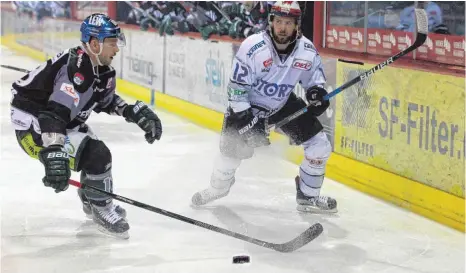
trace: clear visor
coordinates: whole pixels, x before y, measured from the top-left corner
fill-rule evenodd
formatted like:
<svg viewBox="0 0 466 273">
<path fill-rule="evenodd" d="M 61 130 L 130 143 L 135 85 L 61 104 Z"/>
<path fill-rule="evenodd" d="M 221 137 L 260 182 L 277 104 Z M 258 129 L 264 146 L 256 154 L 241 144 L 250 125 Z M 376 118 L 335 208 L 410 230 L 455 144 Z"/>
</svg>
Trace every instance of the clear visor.
<svg viewBox="0 0 466 273">
<path fill-rule="evenodd" d="M 116 38 L 117 38 L 117 46 L 120 47 L 125 47 L 126 45 L 126 39 L 124 33 L 120 33 Z"/>
</svg>

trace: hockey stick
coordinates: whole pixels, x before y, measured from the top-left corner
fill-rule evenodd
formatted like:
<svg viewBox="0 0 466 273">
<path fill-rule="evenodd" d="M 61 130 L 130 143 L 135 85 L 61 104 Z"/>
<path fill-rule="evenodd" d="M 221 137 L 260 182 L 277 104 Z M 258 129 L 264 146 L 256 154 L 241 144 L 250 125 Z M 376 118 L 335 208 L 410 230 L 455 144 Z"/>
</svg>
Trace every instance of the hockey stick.
<svg viewBox="0 0 466 273">
<path fill-rule="evenodd" d="M 242 234 L 237 233 L 215 226 L 199 221 L 177 214 L 155 207 L 115 194 L 87 185 L 81 183 L 70 179 L 69 184 L 85 190 L 104 195 L 112 198 L 116 200 L 160 214 L 200 227 L 226 235 L 241 240 L 260 246 L 282 252 L 292 252 L 304 246 L 316 238 L 322 233 L 323 229 L 322 225 L 319 223 L 314 224 L 297 237 L 288 242 L 280 244 L 272 243 L 253 238 Z M 1 65 L 1 67 L 27 73 L 29 72 L 28 70 L 6 65 Z"/>
<path fill-rule="evenodd" d="M 382 62 L 339 87 L 334 90 L 325 96 L 324 99 L 328 100 L 341 92 L 351 86 L 369 77 L 378 71 L 387 66 L 388 66 L 403 56 L 409 53 L 422 45 L 425 41 L 427 37 L 428 31 L 428 26 L 427 15 L 424 9 L 415 9 L 416 20 L 417 28 L 417 34 L 415 42 L 412 45 L 395 55 Z M 268 126 L 267 130 L 273 127 L 278 128 L 286 124 L 292 120 L 298 117 L 307 112 L 312 105 L 308 105 L 308 106 L 294 113 L 275 124 Z"/>
<path fill-rule="evenodd" d="M 155 207 L 143 203 L 91 186 L 70 179 L 69 184 L 85 190 L 104 195 L 125 203 L 141 208 L 166 216 L 200 227 L 226 235 L 244 241 L 260 246 L 285 253 L 292 252 L 304 246 L 319 236 L 323 232 L 323 228 L 321 224 L 317 223 L 313 225 L 297 237 L 292 240 L 285 243 L 279 244 L 267 242 L 234 232 L 212 225 L 196 220 L 171 212 Z"/>
<path fill-rule="evenodd" d="M 4 64 L 0 65 L 3 69 L 4 68 L 16 71 L 27 73 L 31 72 L 30 71 L 26 69 L 16 67 L 8 65 L 2 65 Z"/>
</svg>

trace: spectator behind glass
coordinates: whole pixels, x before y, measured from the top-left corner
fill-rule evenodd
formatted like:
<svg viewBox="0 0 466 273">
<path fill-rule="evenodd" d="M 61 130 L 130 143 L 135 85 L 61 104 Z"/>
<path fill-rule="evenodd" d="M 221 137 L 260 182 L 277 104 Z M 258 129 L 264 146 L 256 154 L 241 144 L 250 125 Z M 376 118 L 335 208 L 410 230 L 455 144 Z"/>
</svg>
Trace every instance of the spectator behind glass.
<svg viewBox="0 0 466 273">
<path fill-rule="evenodd" d="M 441 33 L 444 34 L 449 34 L 447 27 L 443 24 L 442 15 L 442 11 L 438 5 L 434 2 L 428 1 L 423 2 L 419 2 L 420 7 L 425 9 L 428 16 L 428 26 L 429 32 Z M 410 5 L 401 11 L 400 16 L 400 24 L 397 29 L 410 32 L 414 32 L 416 27 L 415 20 L 414 5 Z"/>
<path fill-rule="evenodd" d="M 413 32 L 415 28 L 414 1 L 355 1 L 349 2 L 336 1 L 327 3 L 329 19 L 331 25 L 349 26 L 353 27 L 364 28 L 365 19 L 367 18 L 368 28 L 374 28 L 398 30 Z M 441 2 L 424 1 L 416 3 L 419 8 L 424 8 L 428 16 L 429 31 L 438 34 L 443 34 L 464 35 L 464 22 L 465 18 L 464 7 L 464 1 L 449 1 Z M 368 11 L 366 15 L 364 13 L 366 3 L 368 7 Z"/>
</svg>

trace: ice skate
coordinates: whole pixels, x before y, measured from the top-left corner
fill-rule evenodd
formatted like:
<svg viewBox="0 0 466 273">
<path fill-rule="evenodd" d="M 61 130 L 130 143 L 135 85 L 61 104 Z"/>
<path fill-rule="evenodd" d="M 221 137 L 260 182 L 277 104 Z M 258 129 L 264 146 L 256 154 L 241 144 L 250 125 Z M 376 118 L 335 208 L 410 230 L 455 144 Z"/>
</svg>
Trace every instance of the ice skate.
<svg viewBox="0 0 466 273">
<path fill-rule="evenodd" d="M 224 197 L 228 195 L 231 187 L 234 184 L 235 180 L 233 177 L 231 180 L 226 182 L 220 183 L 211 182 L 211 186 L 208 187 L 210 188 L 205 189 L 194 194 L 192 198 L 192 205 L 197 206 L 201 206 L 216 200 Z M 223 184 L 227 186 L 221 187 L 218 188 L 213 186 L 218 184 Z"/>
<path fill-rule="evenodd" d="M 126 220 L 117 213 L 114 206 L 113 202 L 111 202 L 105 206 L 101 206 L 91 205 L 92 218 L 94 222 L 98 225 L 98 229 L 102 232 L 111 236 L 119 238 L 128 239 L 129 237 L 128 231 L 129 229 L 129 225 Z"/>
<path fill-rule="evenodd" d="M 299 186 L 299 175 L 295 179 L 297 192 L 296 197 L 297 206 L 297 210 L 302 212 L 321 213 L 337 213 L 337 204 L 336 200 L 330 197 L 324 196 L 317 196 L 313 197 L 307 196 L 302 192 Z"/>
<path fill-rule="evenodd" d="M 93 219 L 93 216 L 91 206 L 89 202 L 89 201 L 84 194 L 84 190 L 80 189 L 78 189 L 78 195 L 81 201 L 83 206 L 82 208 L 87 218 L 92 219 Z M 119 214 L 121 218 L 126 218 L 127 214 L 125 209 L 118 205 L 113 204 L 115 212 Z"/>
</svg>

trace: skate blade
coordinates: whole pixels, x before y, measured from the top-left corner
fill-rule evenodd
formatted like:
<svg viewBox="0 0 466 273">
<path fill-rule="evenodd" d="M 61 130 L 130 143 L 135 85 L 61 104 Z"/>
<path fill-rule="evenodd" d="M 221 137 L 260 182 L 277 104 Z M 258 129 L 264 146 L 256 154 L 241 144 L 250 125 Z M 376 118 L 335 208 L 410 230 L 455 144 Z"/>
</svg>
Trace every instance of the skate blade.
<svg viewBox="0 0 466 273">
<path fill-rule="evenodd" d="M 296 208 L 298 211 L 307 213 L 320 214 L 333 214 L 338 212 L 337 208 L 333 209 L 325 210 L 315 207 L 304 205 L 300 205 L 298 204 Z"/>
<path fill-rule="evenodd" d="M 106 229 L 100 225 L 97 225 L 97 229 L 101 232 L 108 236 L 119 239 L 129 239 L 129 235 L 128 231 L 127 231 L 120 233 L 111 232 Z"/>
</svg>

